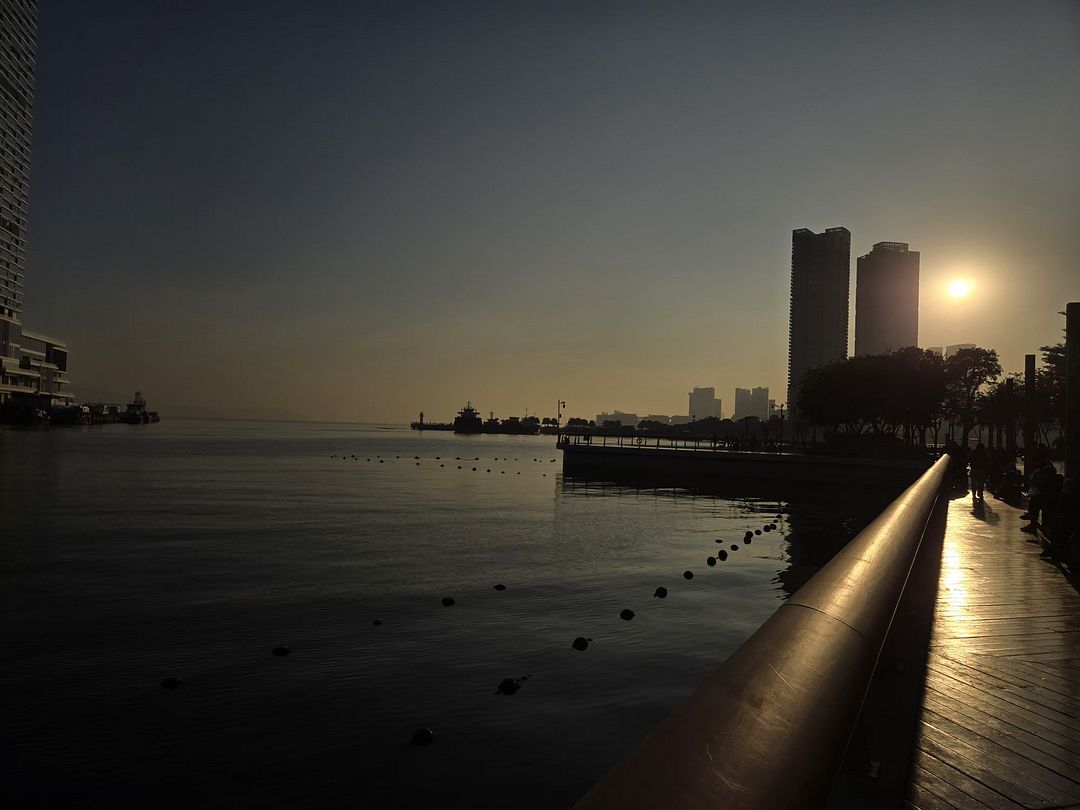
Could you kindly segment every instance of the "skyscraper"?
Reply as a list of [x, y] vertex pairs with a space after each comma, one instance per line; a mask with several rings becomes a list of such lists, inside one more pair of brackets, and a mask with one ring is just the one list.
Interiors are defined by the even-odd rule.
[[744, 418], [750, 415], [751, 405], [751, 393], [749, 389], [735, 388], [734, 399], [735, 408], [733, 418], [737, 420]]
[[792, 231], [792, 240], [789, 337], [788, 405], [791, 410], [796, 410], [799, 385], [808, 370], [847, 357], [850, 259], [850, 233], [845, 227], [835, 227], [818, 234], [804, 228]]
[[712, 417], [719, 418], [721, 413], [721, 401], [715, 398], [715, 387], [695, 388], [688, 394], [688, 412], [693, 422]]
[[910, 251], [906, 242], [879, 242], [874, 245], [871, 252], [857, 259], [855, 339], [855, 352], [856, 356], [888, 353], [904, 347], [917, 346], [918, 329], [919, 277], [920, 254], [916, 251]]
[[0, 280], [0, 358], [17, 358], [16, 350], [20, 341], [26, 228], [28, 199], [36, 42], [36, 2], [5, 2], [0, 20], [0, 115], [3, 125], [0, 134]]
[[769, 411], [769, 389], [766, 387], [754, 387], [751, 392], [751, 409], [750, 414], [764, 421], [768, 419]]
[[767, 420], [769, 408], [769, 389], [765, 387], [756, 387], [752, 389], [735, 388], [735, 412], [733, 418], [737, 420], [753, 416], [763, 421]]
[[27, 330], [22, 324], [24, 272], [34, 98], [34, 79], [36, 55], [37, 0], [5, 0], [0, 7], [0, 136], [0, 403], [13, 394], [38, 395], [40, 400], [34, 407], [71, 402], [73, 397], [67, 390], [67, 347], [63, 340]]

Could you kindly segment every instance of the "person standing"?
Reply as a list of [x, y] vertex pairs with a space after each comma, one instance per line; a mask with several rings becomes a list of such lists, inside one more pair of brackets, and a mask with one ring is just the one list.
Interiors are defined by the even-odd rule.
[[970, 474], [970, 483], [973, 500], [984, 501], [983, 493], [990, 463], [989, 454], [983, 443], [979, 442], [971, 454], [969, 462]]

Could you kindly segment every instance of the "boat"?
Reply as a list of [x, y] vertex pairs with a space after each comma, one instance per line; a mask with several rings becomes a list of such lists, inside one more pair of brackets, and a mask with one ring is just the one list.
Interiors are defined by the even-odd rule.
[[118, 415], [118, 421], [129, 424], [142, 424], [155, 423], [160, 421], [159, 413], [148, 411], [146, 406], [146, 402], [141, 393], [136, 391], [133, 400], [128, 403], [126, 411]]
[[410, 423], [410, 429], [421, 431], [427, 430], [444, 431], [450, 431], [454, 429], [454, 425], [450, 423], [438, 423], [424, 422], [424, 411], [419, 412], [419, 420]]
[[478, 434], [482, 433], [483, 427], [482, 421], [476, 410], [471, 406], [471, 402], [468, 402], [459, 412], [453, 423], [454, 433], [459, 434]]

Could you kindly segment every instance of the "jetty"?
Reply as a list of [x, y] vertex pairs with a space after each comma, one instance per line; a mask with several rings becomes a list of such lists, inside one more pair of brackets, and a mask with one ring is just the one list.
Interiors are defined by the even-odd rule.
[[563, 468], [570, 475], [581, 474], [595, 476], [644, 475], [667, 481], [690, 479], [698, 483], [730, 481], [744, 483], [783, 484], [806, 482], [821, 485], [854, 484], [868, 474], [882, 486], [895, 485], [898, 490], [910, 484], [933, 463], [936, 454], [914, 449], [910, 455], [895, 457], [865, 456], [761, 449], [729, 449], [720, 441], [696, 437], [659, 437], [578, 432], [559, 433], [556, 447], [563, 452]]

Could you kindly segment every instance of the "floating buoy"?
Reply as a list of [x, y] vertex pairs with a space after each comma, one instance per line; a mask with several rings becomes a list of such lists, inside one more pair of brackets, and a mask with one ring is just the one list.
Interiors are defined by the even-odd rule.
[[511, 695], [517, 692], [528, 678], [528, 676], [522, 676], [516, 679], [512, 678], [505, 678], [497, 685], [496, 694]]
[[771, 524], [767, 524], [763, 527], [763, 531], [767, 533], [771, 531], [772, 529]]
[[757, 530], [755, 530], [754, 533], [756, 535], [761, 535], [762, 533], [763, 532], [759, 529]]
[[160, 683], [161, 688], [171, 691], [177, 689], [183, 682], [177, 677], [171, 676], [162, 680]]
[[488, 473], [492, 472], [491, 471], [489, 467], [486, 471]]
[[477, 469], [478, 468], [474, 467], [473, 466], [472, 471], [477, 471]]
[[583, 637], [576, 637], [573, 641], [571, 645], [573, 649], [580, 651], [587, 649], [589, 643], [587, 639]]
[[414, 459], [417, 460], [421, 457], [418, 456], [414, 456]]
[[620, 613], [620, 618], [626, 621], [630, 621], [634, 618], [635, 614], [631, 609], [623, 609]]
[[728, 551], [721, 549], [718, 553], [718, 559], [721, 561], [725, 561], [728, 557]]
[[737, 551], [740, 547], [736, 544], [732, 544], [730, 547], [731, 551]]
[[753, 537], [753, 532], [748, 530], [749, 531], [746, 531], [744, 535], [744, 539], [749, 539]]
[[667, 597], [668, 592], [666, 588], [662, 586], [657, 587], [654, 593], [654, 597], [663, 599]]
[[752, 539], [754, 538], [748, 538], [744, 541], [746, 545], [750, 545], [752, 543]]
[[692, 571], [688, 570], [684, 571], [683, 575], [685, 579], [690, 580], [692, 579], [694, 575]]
[[455, 599], [451, 597], [445, 597], [440, 601], [444, 607], [448, 607], [455, 604]]
[[500, 591], [502, 591], [506, 589], [505, 585], [501, 583], [498, 583], [493, 586], [495, 590]]
[[709, 556], [706, 560], [708, 566], [712, 567], [716, 565], [716, 561], [717, 562], [715, 557]]
[[720, 544], [724, 542], [723, 538], [718, 538], [714, 541], [718, 544]]
[[383, 621], [375, 619], [372, 623], [374, 626], [378, 626], [382, 625]]
[[380, 459], [379, 462], [380, 464], [384, 463], [384, 461]]
[[429, 745], [434, 741], [435, 735], [431, 729], [425, 727], [414, 730], [410, 740], [410, 745], [417, 746], [425, 746]]
[[283, 657], [289, 655], [291, 651], [290, 647], [286, 645], [280, 645], [272, 649], [272, 654], [279, 657]]

